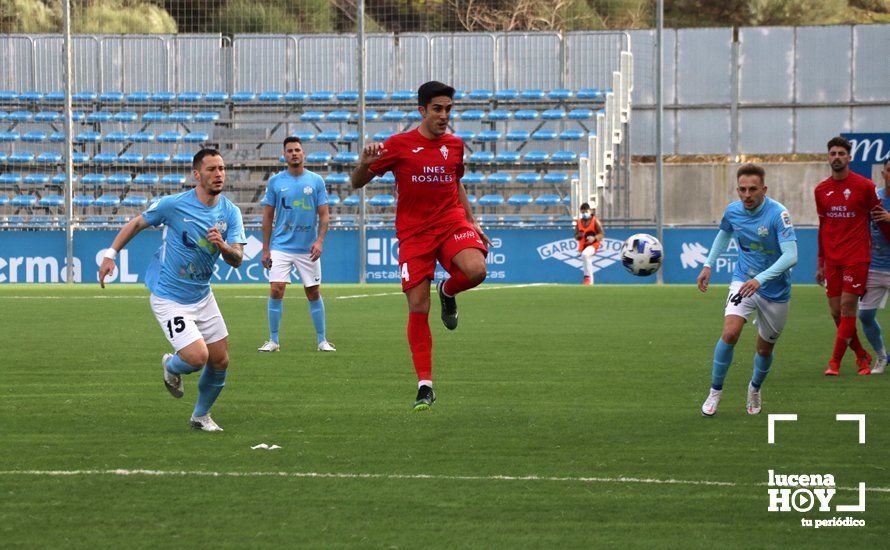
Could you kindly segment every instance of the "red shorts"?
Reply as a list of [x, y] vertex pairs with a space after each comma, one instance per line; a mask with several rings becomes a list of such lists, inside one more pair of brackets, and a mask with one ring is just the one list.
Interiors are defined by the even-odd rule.
[[848, 293], [860, 296], [865, 294], [869, 268], [869, 263], [859, 263], [848, 265], [841, 265], [826, 263], [824, 267], [824, 274], [826, 282], [826, 293], [828, 297], [835, 297], [839, 296], [843, 293]]
[[403, 292], [418, 285], [425, 280], [432, 280], [435, 276], [435, 269], [437, 260], [449, 274], [452, 269], [452, 260], [457, 253], [465, 249], [472, 248], [481, 250], [483, 254], [487, 256], [487, 249], [484, 243], [473, 227], [465, 221], [448, 226], [444, 230], [436, 231], [425, 231], [399, 242], [399, 270]]

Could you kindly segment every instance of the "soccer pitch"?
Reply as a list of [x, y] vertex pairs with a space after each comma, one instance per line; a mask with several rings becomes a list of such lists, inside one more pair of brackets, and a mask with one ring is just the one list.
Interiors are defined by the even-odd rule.
[[[0, 542], [3, 547], [562, 547], [886, 547], [890, 506], [888, 376], [858, 377], [849, 351], [838, 379], [822, 376], [836, 333], [820, 287], [795, 286], [788, 323], [764, 390], [764, 414], [749, 418], [744, 409], [756, 328], [747, 326], [738, 345], [717, 416], [703, 419], [698, 409], [708, 392], [713, 345], [720, 334], [726, 287], [716, 285], [704, 296], [692, 286], [488, 286], [459, 296], [460, 328], [450, 333], [440, 324], [435, 297], [431, 314], [437, 404], [428, 413], [411, 412], [416, 386], [405, 336], [406, 302], [396, 286], [324, 286], [329, 338], [339, 351], [318, 354], [302, 289], [292, 285], [285, 300], [281, 353], [260, 355], [255, 350], [267, 337], [266, 286], [216, 287], [215, 292], [230, 332], [230, 375], [212, 414], [225, 433], [194, 433], [188, 426], [198, 377], [186, 377], [185, 399], [175, 401], [163, 387], [159, 361], [169, 347], [149, 308], [143, 286], [0, 286]], [[769, 512], [768, 470], [783, 474], [832, 474], [839, 488], [826, 512]], [[864, 527], [803, 527], [801, 521], [848, 517], [865, 521]], [[775, 445], [767, 444], [767, 413], [798, 414], [798, 422], [777, 423]], [[835, 421], [836, 413], [866, 414], [866, 444], [859, 444], [856, 423]], [[866, 484], [866, 512], [837, 512], [834, 506], [857, 504], [859, 481]], [[261, 442], [282, 447], [272, 451], [250, 449]]]

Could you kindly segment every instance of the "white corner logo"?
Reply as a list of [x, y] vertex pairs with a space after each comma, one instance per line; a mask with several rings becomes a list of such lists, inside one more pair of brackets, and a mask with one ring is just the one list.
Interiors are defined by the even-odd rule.
[[[578, 242], [573, 238], [569, 238], [551, 242], [540, 246], [536, 249], [541, 260], [555, 259], [563, 262], [574, 268], [581, 269], [582, 263], [578, 249]], [[602, 241], [601, 247], [593, 257], [593, 273], [598, 272], [618, 262], [623, 241], [607, 238]]]
[[262, 242], [253, 236], [252, 235], [247, 238], [247, 241], [243, 249], [243, 253], [247, 260], [252, 260], [262, 249]]
[[698, 242], [692, 243], [682, 243], [681, 250], [681, 264], [684, 269], [689, 268], [695, 269], [707, 261], [707, 257], [708, 249]]

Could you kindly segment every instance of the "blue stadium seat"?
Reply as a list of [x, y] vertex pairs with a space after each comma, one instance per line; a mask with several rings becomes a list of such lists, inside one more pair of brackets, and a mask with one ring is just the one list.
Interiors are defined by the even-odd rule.
[[352, 90], [348, 90], [337, 93], [335, 97], [338, 101], [347, 102], [354, 102], [358, 100], [359, 95], [357, 91]]
[[191, 122], [193, 119], [193, 114], [189, 112], [183, 111], [172, 112], [168, 117], [168, 122], [175, 123], [182, 123]]
[[93, 158], [93, 162], [96, 164], [112, 164], [118, 161], [118, 155], [109, 152], [97, 153]]
[[0, 90], [0, 102], [13, 102], [17, 101], [19, 96], [18, 92], [13, 91], [9, 90]]
[[525, 100], [542, 100], [545, 95], [542, 89], [526, 89], [521, 92], [520, 97]]
[[12, 142], [20, 140], [20, 135], [18, 132], [10, 131], [0, 132], [0, 142]]
[[510, 101], [515, 99], [518, 95], [518, 91], [514, 89], [503, 89], [496, 92], [495, 91], [494, 98], [499, 101]]
[[47, 140], [47, 136], [46, 132], [38, 131], [32, 131], [24, 134], [20, 138], [22, 142], [39, 143], [43, 142]]
[[545, 120], [562, 120], [566, 118], [566, 112], [561, 109], [546, 109], [542, 114], [542, 118]]
[[412, 90], [398, 90], [393, 92], [390, 97], [392, 101], [416, 101], [417, 97], [416, 91]]
[[301, 143], [312, 142], [315, 138], [315, 134], [311, 132], [305, 131], [299, 131], [294, 133], [291, 135], [300, 139]]
[[129, 135], [129, 140], [135, 143], [144, 143], [153, 142], [155, 139], [155, 135], [150, 132], [137, 132]]
[[89, 195], [77, 195], [73, 197], [72, 202], [75, 207], [86, 207], [91, 206], [94, 202], [94, 198]]
[[528, 130], [512, 130], [506, 133], [506, 141], [525, 141], [529, 140], [530, 134]]
[[547, 161], [549, 158], [549, 153], [544, 151], [536, 150], [531, 150], [524, 154], [523, 161], [531, 163], [538, 163]]
[[117, 160], [117, 165], [130, 165], [141, 164], [144, 158], [142, 154], [137, 153], [133, 152], [128, 152], [120, 155]]
[[85, 120], [86, 115], [87, 114], [82, 111], [72, 111], [71, 115], [73, 121], [78, 122]]
[[422, 117], [418, 110], [413, 110], [409, 111], [408, 111], [406, 119], [411, 122], [417, 122], [423, 119], [422, 118]]
[[103, 194], [103, 195], [94, 200], [94, 206], [101, 207], [114, 207], [119, 206], [120, 200], [117, 195], [107, 194]]
[[355, 131], [350, 131], [343, 134], [342, 140], [346, 142], [352, 142], [350, 143], [358, 142], [359, 138], [359, 134]]
[[470, 100], [479, 101], [486, 101], [491, 100], [494, 96], [494, 91], [487, 89], [478, 89], [474, 90], [471, 90], [468, 95]]
[[90, 161], [90, 155], [86, 153], [82, 152], [74, 152], [72, 155], [72, 164], [79, 165], [84, 164]]
[[284, 97], [286, 102], [303, 102], [307, 100], [309, 94], [303, 91], [297, 90], [291, 90], [286, 93]]
[[532, 204], [533, 200], [532, 196], [528, 194], [513, 194], [507, 201], [508, 204], [514, 206], [524, 206]]
[[463, 120], [470, 121], [476, 121], [483, 120], [486, 115], [485, 111], [476, 109], [472, 109], [458, 113], [454, 113], [460, 115], [452, 118]]
[[477, 198], [475, 194], [467, 194], [467, 199], [470, 204], [473, 205], [477, 203]]
[[277, 91], [265, 91], [260, 94], [258, 98], [260, 102], [269, 103], [274, 103], [281, 102], [284, 97], [284, 93]]
[[10, 200], [8, 196], [4, 194], [0, 195], [0, 206], [4, 206], [8, 204]]
[[133, 178], [129, 172], [117, 172], [107, 177], [106, 181], [108, 185], [123, 186], [132, 184]]
[[476, 151], [469, 156], [468, 162], [479, 163], [491, 163], [494, 159], [494, 153], [487, 151]]
[[494, 172], [487, 177], [487, 183], [492, 184], [499, 185], [508, 184], [512, 181], [512, 177], [510, 173], [504, 172]]
[[347, 122], [354, 116], [351, 112], [343, 110], [330, 111], [325, 117], [325, 121], [329, 122], [339, 123], [343, 122]]
[[147, 204], [148, 200], [145, 196], [135, 195], [127, 195], [121, 203], [122, 206], [127, 207], [143, 207]]
[[60, 207], [64, 205], [65, 199], [61, 195], [53, 194], [51, 195], [45, 195], [39, 200], [38, 205], [44, 207]]
[[493, 142], [501, 140], [503, 136], [503, 132], [496, 130], [483, 130], [477, 134], [475, 140], [481, 142]]
[[568, 113], [567, 118], [571, 120], [587, 120], [593, 118], [593, 111], [590, 109], [580, 108], [576, 108], [578, 109], [573, 109]]
[[341, 185], [350, 183], [350, 178], [349, 174], [341, 172], [333, 172], [328, 174], [325, 178], [325, 183], [331, 185]]
[[328, 206], [330, 207], [338, 205], [341, 201], [339, 195], [333, 194], [329, 194], [328, 197]]
[[322, 102], [329, 102], [335, 100], [335, 95], [333, 91], [325, 90], [317, 91], [311, 93], [309, 97], [309, 101]]
[[101, 135], [99, 132], [91, 131], [85, 131], [80, 133], [75, 137], [74, 141], [78, 143], [97, 143], [101, 141]]
[[577, 99], [586, 100], [594, 100], [603, 98], [604, 96], [603, 92], [596, 88], [583, 88], [577, 91], [576, 97]]
[[23, 179], [21, 174], [15, 173], [4, 173], [0, 175], [0, 185], [13, 185], [20, 184]]
[[147, 164], [153, 165], [164, 164], [168, 163], [170, 160], [170, 155], [166, 153], [153, 153], [145, 156], [144, 161]]
[[395, 196], [388, 194], [379, 194], [381, 195], [376, 195], [370, 198], [368, 202], [369, 206], [382, 207], [392, 207], [395, 203]]
[[453, 135], [458, 138], [465, 142], [469, 142], [475, 139], [476, 133], [472, 131], [468, 130], [456, 130]]
[[150, 92], [141, 91], [138, 91], [127, 94], [124, 99], [128, 103], [146, 103], [150, 100], [151, 96]]
[[49, 141], [53, 143], [61, 143], [65, 141], [65, 136], [64, 132], [54, 132], [49, 135]]
[[358, 152], [348, 151], [341, 151], [334, 155], [332, 162], [340, 164], [353, 164], [358, 162], [359, 156]]
[[586, 134], [585, 130], [574, 128], [570, 129], [563, 130], [559, 135], [559, 139], [563, 141], [574, 141], [581, 140]]
[[519, 161], [520, 156], [519, 152], [515, 151], [499, 151], [495, 157], [494, 161], [497, 163], [515, 163]]
[[390, 138], [394, 133], [394, 132], [387, 130], [383, 130], [385, 131], [380, 131], [376, 133], [371, 137], [374, 142], [383, 142]]
[[178, 165], [188, 165], [192, 164], [193, 158], [195, 156], [190, 153], [177, 153], [172, 157], [171, 162]]
[[382, 90], [367, 90], [365, 93], [365, 100], [369, 102], [382, 101], [386, 99], [386, 92]]
[[212, 91], [205, 94], [204, 98], [205, 102], [212, 103], [225, 103], [229, 99], [229, 95], [225, 92], [219, 91]]
[[[63, 185], [67, 184], [67, 179], [66, 174], [62, 173], [58, 173], [52, 177], [51, 183], [54, 185]], [[77, 182], [79, 177], [75, 174], [76, 175], [72, 175], [72, 181]]]
[[158, 184], [160, 180], [160, 176], [156, 174], [150, 173], [141, 173], [134, 178], [133, 183], [137, 185], [154, 185]]
[[116, 143], [125, 142], [129, 139], [129, 135], [127, 132], [115, 131], [109, 133], [104, 136], [103, 141], [109, 143]]
[[536, 205], [545, 206], [555, 206], [560, 204], [561, 200], [559, 195], [553, 194], [544, 194], [537, 197], [534, 202]]
[[481, 206], [488, 207], [501, 206], [504, 202], [504, 197], [499, 194], [488, 194], [483, 196], [478, 199], [477, 204]]
[[98, 94], [93, 91], [81, 91], [73, 94], [72, 97], [72, 101], [75, 103], [90, 103], [95, 102], [98, 98]]
[[183, 136], [183, 141], [186, 143], [195, 143], [199, 144], [207, 142], [209, 139], [209, 135], [205, 132], [192, 132]]
[[130, 123], [138, 121], [138, 114], [132, 111], [121, 111], [113, 114], [112, 118], [115, 122]]
[[567, 100], [573, 98], [573, 93], [571, 90], [563, 88], [556, 88], [551, 90], [548, 94], [549, 99], [554, 100]]
[[325, 113], [321, 111], [305, 111], [300, 116], [300, 120], [303, 122], [319, 122], [325, 119]]
[[117, 91], [111, 91], [109, 92], [104, 92], [99, 95], [99, 101], [102, 103], [121, 103], [124, 98], [124, 93]]
[[315, 151], [307, 155], [305, 159], [307, 163], [318, 164], [325, 164], [329, 162], [331, 158], [330, 153], [322, 151]]
[[5, 111], [0, 110], [0, 121], [5, 121], [8, 116], [9, 113]]
[[537, 110], [531, 109], [523, 109], [517, 110], [514, 114], [514, 119], [519, 120], [535, 120], [539, 118], [539, 114]]
[[520, 184], [533, 184], [538, 182], [542, 179], [539, 173], [533, 172], [524, 172], [517, 175], [515, 181]]
[[365, 121], [369, 122], [378, 120], [381, 116], [379, 112], [375, 110], [366, 110], [365, 113]]
[[465, 185], [471, 185], [482, 184], [484, 180], [484, 174], [477, 172], [466, 172], [461, 179], [461, 182]]
[[557, 134], [554, 130], [546, 129], [539, 129], [534, 132], [531, 136], [532, 140], [541, 141], [548, 141], [557, 139]]
[[199, 112], [194, 115], [194, 122], [214, 122], [220, 119], [220, 115], [217, 111], [206, 111], [204, 112]]
[[147, 112], [142, 115], [142, 122], [155, 122], [157, 123], [166, 122], [168, 118], [167, 114], [163, 112], [151, 111], [152, 112]]
[[503, 121], [511, 119], [513, 116], [513, 112], [509, 110], [505, 109], [494, 109], [496, 110], [489, 111], [487, 116], [489, 121]]
[[20, 93], [18, 98], [20, 102], [24, 102], [35, 103], [41, 101], [43, 98], [43, 94], [39, 92], [35, 91], [27, 91]]
[[33, 120], [34, 114], [30, 111], [19, 110], [21, 111], [12, 111], [7, 117], [7, 122], [29, 122]]
[[26, 175], [23, 180], [25, 184], [32, 185], [46, 185], [50, 183], [51, 178], [49, 174], [39, 173], [32, 173]]
[[349, 195], [343, 200], [341, 204], [346, 207], [351, 207], [358, 206], [360, 202], [360, 197], [357, 195]]
[[32, 195], [16, 195], [10, 200], [10, 205], [14, 207], [28, 207], [33, 206], [37, 203], [37, 198]]
[[157, 135], [156, 140], [159, 143], [176, 143], [182, 141], [183, 138], [182, 135], [177, 132], [165, 132]]
[[177, 97], [177, 101], [181, 103], [195, 103], [200, 102], [203, 96], [200, 92], [187, 91], [185, 92], [180, 92]]
[[379, 182], [385, 184], [394, 184], [396, 180], [395, 181], [395, 176], [392, 172], [388, 172], [379, 178]]
[[103, 185], [107, 182], [107, 178], [105, 174], [95, 173], [84, 174], [80, 181], [83, 186], [99, 186]]
[[176, 99], [176, 94], [172, 92], [168, 91], [159, 91], [161, 92], [156, 92], [151, 95], [150, 100], [153, 103], [170, 103]]
[[382, 120], [388, 122], [401, 122], [407, 118], [407, 112], [400, 110], [391, 110], [383, 114]]
[[568, 163], [573, 162], [577, 160], [578, 156], [575, 152], [569, 151], [556, 151], [550, 158], [551, 162], [558, 163]]
[[29, 164], [33, 162], [35, 158], [35, 154], [31, 152], [19, 151], [21, 152], [16, 152], [9, 155], [7, 162], [11, 164]]
[[166, 185], [175, 185], [180, 186], [185, 184], [187, 180], [186, 176], [182, 174], [166, 174], [160, 179], [160, 183]]
[[62, 160], [62, 154], [58, 152], [54, 151], [44, 151], [39, 154], [36, 158], [36, 162], [40, 163], [51, 164], [60, 163]]
[[316, 141], [330, 143], [339, 141], [341, 138], [341, 133], [334, 131], [328, 131], [324, 132], [320, 132], [316, 137]]
[[8, 157], [8, 153], [4, 152], [5, 151], [0, 151], [0, 164], [5, 163], [6, 163]]
[[254, 101], [256, 98], [256, 93], [249, 91], [240, 91], [232, 94], [231, 99], [233, 103], [248, 103]]
[[566, 173], [558, 172], [550, 172], [545, 174], [543, 178], [543, 183], [554, 184], [565, 184], [568, 180], [568, 176]]
[[40, 111], [34, 115], [34, 121], [39, 122], [55, 122], [60, 121], [62, 117], [60, 112], [53, 111]]

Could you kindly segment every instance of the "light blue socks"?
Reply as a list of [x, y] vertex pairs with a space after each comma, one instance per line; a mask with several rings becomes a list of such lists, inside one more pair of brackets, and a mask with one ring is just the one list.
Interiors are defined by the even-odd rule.
[[872, 347], [878, 355], [886, 353], [884, 345], [881, 327], [877, 321], [876, 316], [877, 312], [876, 308], [871, 310], [859, 310], [859, 318], [862, 325], [863, 331]]
[[196, 417], [204, 416], [209, 413], [210, 409], [224, 386], [227, 373], [227, 370], [217, 370], [205, 365], [199, 379], [198, 386], [198, 397], [193, 414]]
[[316, 331], [318, 344], [326, 340], [326, 324], [324, 303], [323, 298], [319, 297], [319, 299], [315, 301], [308, 301], [310, 314]]
[[184, 374], [190, 374], [201, 369], [199, 368], [195, 368], [180, 358], [179, 354], [173, 354], [167, 361], [165, 365], [168, 372], [181, 375]]
[[283, 311], [283, 299], [278, 299], [268, 298], [268, 318], [270, 330], [270, 340], [275, 343], [279, 343], [279, 331], [281, 319]]
[[751, 384], [754, 388], [759, 390], [763, 382], [766, 378], [770, 370], [773, 359], [773, 354], [767, 355], [765, 356], [755, 352], [754, 361], [754, 367], [751, 382]]
[[712, 373], [712, 388], [715, 390], [722, 390], [723, 383], [733, 358], [734, 346], [726, 343], [720, 338], [715, 346]]

